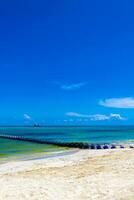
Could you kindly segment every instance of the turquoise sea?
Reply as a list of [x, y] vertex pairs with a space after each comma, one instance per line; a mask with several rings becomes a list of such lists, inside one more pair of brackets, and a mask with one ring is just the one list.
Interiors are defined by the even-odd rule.
[[[66, 127], [56, 127], [51, 126], [47, 127], [0, 127], [0, 134], [20, 136], [24, 136], [29, 138], [33, 138], [44, 139], [49, 141], [70, 142], [84, 142], [101, 144], [108, 143], [134, 143], [134, 126], [94, 126], [72, 127], [74, 126]], [[46, 154], [58, 151], [62, 151], [66, 149], [67, 148], [59, 147], [52, 145], [39, 144], [28, 142], [22, 141], [18, 141], [6, 139], [0, 139], [0, 160], [10, 159], [23, 157], [35, 155], [37, 153], [42, 153]]]

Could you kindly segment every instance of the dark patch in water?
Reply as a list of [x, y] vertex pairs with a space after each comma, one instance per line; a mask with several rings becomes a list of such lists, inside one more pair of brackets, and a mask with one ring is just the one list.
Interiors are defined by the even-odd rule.
[[84, 132], [91, 133], [96, 133], [101, 132], [99, 133], [103, 132], [101, 133], [106, 132], [110, 133], [115, 132], [126, 132], [128, 130], [122, 130], [124, 131], [120, 130], [84, 130]]
[[[105, 138], [113, 138], [113, 136], [92, 136], [90, 137], [91, 136], [87, 137], [90, 139], [94, 139]], [[116, 138], [118, 137], [117, 135]], [[115, 139], [115, 136], [114, 137]]]

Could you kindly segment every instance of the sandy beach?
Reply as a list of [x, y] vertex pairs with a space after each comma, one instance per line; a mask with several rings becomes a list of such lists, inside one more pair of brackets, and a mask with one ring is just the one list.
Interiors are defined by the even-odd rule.
[[117, 149], [115, 150], [80, 150], [61, 156], [35, 160], [10, 162], [0, 165], [0, 200], [67, 200], [104, 200], [108, 199], [113, 200], [134, 200], [134, 149]]

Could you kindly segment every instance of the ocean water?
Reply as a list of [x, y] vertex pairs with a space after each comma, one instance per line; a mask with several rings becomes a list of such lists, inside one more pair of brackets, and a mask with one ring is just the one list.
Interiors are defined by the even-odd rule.
[[[44, 139], [49, 141], [70, 142], [84, 142], [101, 144], [108, 143], [134, 143], [134, 126], [101, 126], [77, 127], [73, 127], [68, 127], [15, 127], [0, 127], [0, 134], [20, 136], [24, 136], [30, 138]], [[32, 155], [36, 153], [44, 153], [46, 154], [51, 153], [57, 151], [62, 151], [66, 149], [67, 148], [56, 147], [58, 146], [53, 145], [37, 144], [29, 142], [22, 141], [18, 141], [6, 139], [0, 139], [0, 160], [4, 160], [5, 159], [23, 157], [27, 155]]]

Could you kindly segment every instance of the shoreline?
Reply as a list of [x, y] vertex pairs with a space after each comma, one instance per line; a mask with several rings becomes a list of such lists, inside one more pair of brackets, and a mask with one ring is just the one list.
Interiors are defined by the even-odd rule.
[[56, 157], [50, 157], [39, 159], [21, 161], [11, 162], [5, 163], [0, 165], [0, 182], [1, 186], [0, 195], [0, 200], [6, 199], [7, 200], [13, 200], [17, 199], [22, 200], [28, 199], [33, 200], [37, 199], [44, 200], [89, 200], [104, 200], [108, 199], [113, 200], [134, 200], [134, 182], [133, 178], [134, 170], [134, 153], [133, 149], [110, 149], [108, 150], [77, 150], [77, 152], [71, 153]]
[[87, 150], [96, 151], [109, 150], [128, 149], [134, 150], [134, 144], [131, 139], [130, 142], [126, 141], [127, 142], [123, 142], [117, 143], [118, 142], [112, 143], [101, 143], [103, 144], [95, 143], [89, 143], [89, 148], [85, 148], [71, 147], [63, 147], [61, 148], [66, 148], [58, 151], [44, 152], [43, 151], [39, 153], [32, 152], [28, 154], [16, 154], [16, 156], [12, 155], [8, 157], [2, 157], [0, 160], [0, 165], [3, 164], [10, 162], [28, 161], [29, 160], [39, 160], [53, 157], [57, 157], [66, 155], [77, 152], [81, 150]]
[[5, 157], [1, 158], [0, 163], [0, 167], [2, 164], [6, 164], [12, 162], [30, 161], [33, 160], [40, 160], [50, 158], [56, 157], [63, 156], [67, 154], [67, 155], [72, 153], [72, 154], [78, 151], [80, 149], [70, 149], [72, 148], [68, 149], [56, 151], [53, 151], [48, 153], [44, 152], [36, 153], [23, 154], [14, 156], [13, 155], [9, 157]]
[[[23, 155], [22, 157], [14, 159], [12, 159], [12, 156], [8, 161], [8, 159], [4, 162], [0, 162], [0, 175], [1, 173], [1, 169], [4, 168], [6, 167], [4, 166], [10, 166], [11, 168], [15, 166], [15, 165], [19, 166], [17, 168], [20, 166], [24, 165], [29, 167], [29, 164], [35, 165], [37, 164], [41, 165], [44, 164], [51, 167], [50, 163], [51, 163], [53, 167], [54, 165], [56, 166], [62, 161], [64, 162], [64, 166], [66, 166], [70, 165], [70, 162], [68, 161], [71, 161], [71, 164], [74, 165], [79, 163], [79, 161], [94, 157], [105, 156], [111, 154], [115, 154], [119, 152], [129, 152], [134, 151], [134, 149], [129, 148], [125, 147], [124, 149], [119, 148], [113, 149], [81, 149], [77, 148], [60, 151], [52, 152], [48, 154], [43, 153], [30, 154], [25, 156]], [[20, 169], [21, 171], [21, 166]]]

